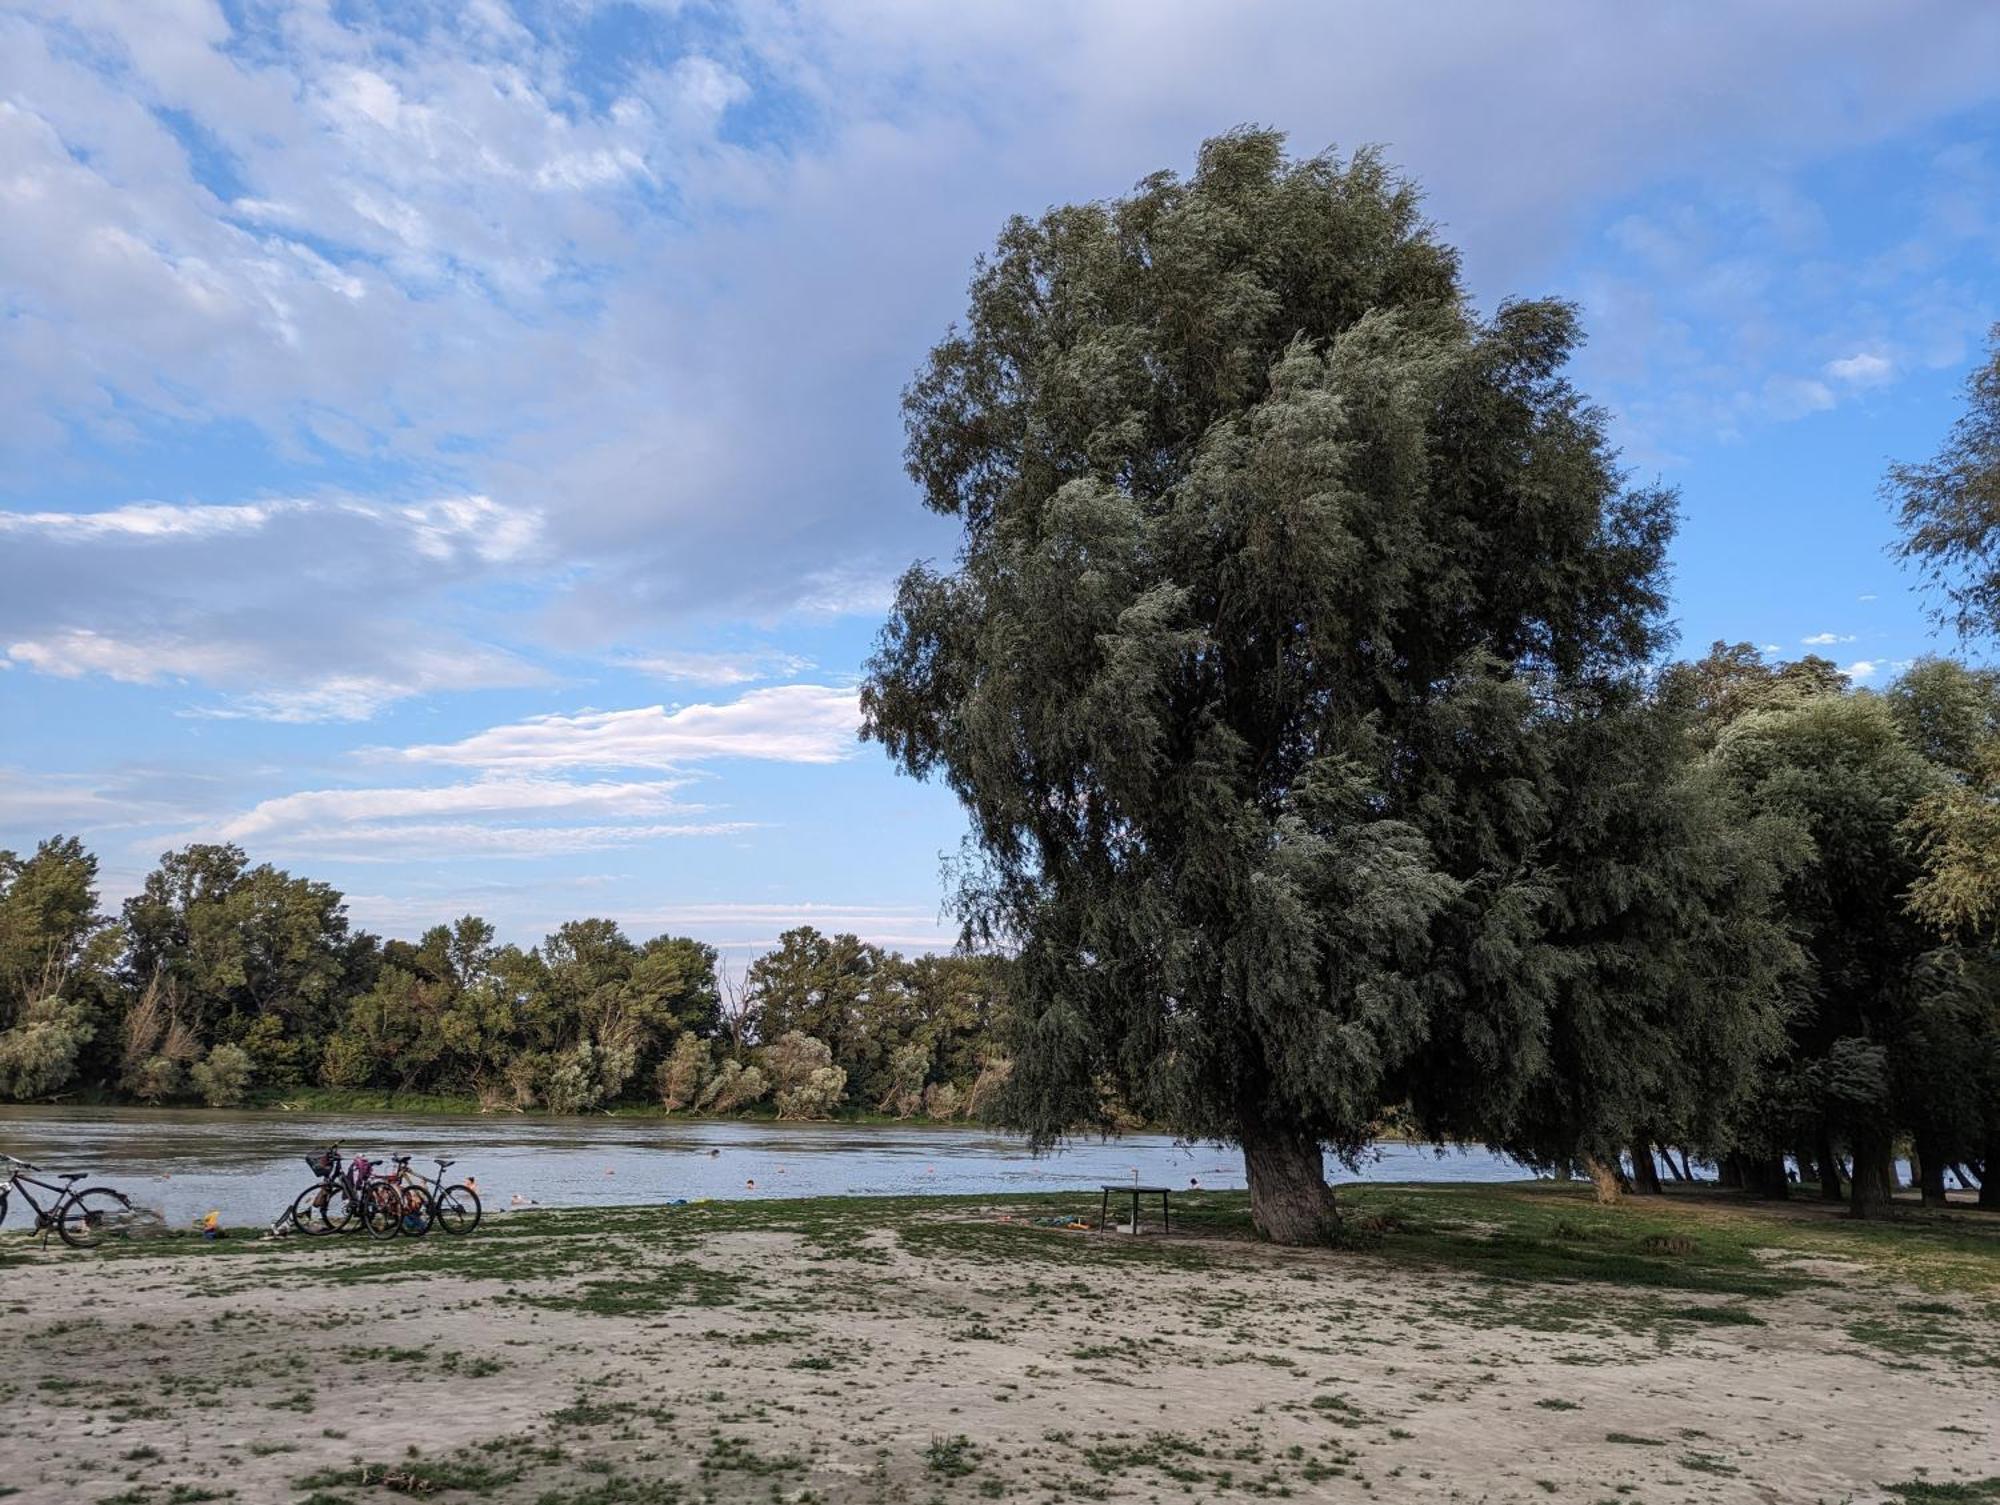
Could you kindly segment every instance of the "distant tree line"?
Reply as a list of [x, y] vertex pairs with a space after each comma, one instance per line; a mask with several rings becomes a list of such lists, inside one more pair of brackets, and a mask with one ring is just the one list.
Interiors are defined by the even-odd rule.
[[54, 836], [26, 857], [0, 851], [0, 1098], [32, 1102], [77, 1095], [145, 1103], [232, 1106], [305, 1088], [359, 1089], [473, 1100], [485, 1107], [575, 1113], [651, 1101], [671, 1111], [815, 1118], [846, 1112], [950, 1118], [979, 1113], [1006, 1075], [1004, 964], [990, 957], [901, 955], [852, 937], [795, 928], [732, 983], [719, 976], [715, 947], [681, 936], [633, 942], [609, 919], [572, 920], [529, 949], [495, 943], [494, 927], [473, 915], [429, 929], [414, 943], [353, 931], [337, 889], [250, 859], [234, 845], [194, 845], [167, 853], [115, 919], [99, 911], [96, 859], [74, 838]]

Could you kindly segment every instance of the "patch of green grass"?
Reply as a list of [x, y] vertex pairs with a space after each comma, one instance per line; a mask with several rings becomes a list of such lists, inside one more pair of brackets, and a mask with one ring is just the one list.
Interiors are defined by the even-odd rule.
[[762, 1476], [797, 1471], [804, 1467], [804, 1462], [793, 1453], [770, 1457], [758, 1454], [746, 1440], [718, 1434], [711, 1438], [709, 1452], [701, 1459], [700, 1468], [704, 1473], [739, 1472]]
[[961, 1477], [975, 1472], [978, 1465], [978, 1453], [970, 1438], [961, 1433], [949, 1438], [934, 1438], [924, 1453], [926, 1466], [929, 1471], [947, 1477]]
[[1979, 1480], [1958, 1482], [1940, 1482], [1916, 1480], [1882, 1486], [1886, 1491], [1913, 1505], [1960, 1505], [1964, 1502], [1978, 1502], [2000, 1500], [2000, 1475]]
[[1741, 1306], [1687, 1306], [1669, 1310], [1664, 1315], [1672, 1320], [1716, 1325], [1767, 1326], [1765, 1320]]
[[517, 1481], [522, 1476], [519, 1469], [502, 1469], [474, 1461], [458, 1459], [427, 1459], [417, 1456], [390, 1463], [367, 1463], [344, 1469], [325, 1469], [295, 1480], [296, 1489], [369, 1488], [407, 1495], [426, 1495], [446, 1490], [462, 1490], [487, 1493]]
[[1653, 1447], [1665, 1446], [1663, 1440], [1630, 1434], [1622, 1431], [1611, 1431], [1606, 1434], [1606, 1441], [1613, 1444]]
[[1740, 1473], [1739, 1469], [1713, 1454], [1691, 1452], [1682, 1455], [1676, 1460], [1680, 1466], [1692, 1472], [1721, 1476], [1733, 1476]]

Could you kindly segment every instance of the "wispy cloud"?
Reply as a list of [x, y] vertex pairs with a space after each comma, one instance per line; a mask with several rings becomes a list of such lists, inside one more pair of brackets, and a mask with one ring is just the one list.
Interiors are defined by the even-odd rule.
[[1872, 352], [1859, 352], [1850, 356], [1830, 361], [1825, 368], [1827, 375], [1837, 381], [1854, 386], [1878, 385], [1891, 379], [1895, 373], [1895, 365], [1888, 357]]
[[754, 690], [729, 703], [697, 703], [671, 710], [661, 705], [624, 710], [541, 716], [491, 729], [453, 743], [407, 747], [389, 755], [407, 761], [494, 769], [623, 768], [671, 768], [711, 759], [738, 758], [801, 763], [832, 763], [853, 754], [859, 722], [859, 702], [856, 690], [814, 685], [791, 685]]
[[675, 796], [686, 780], [656, 780], [640, 782], [575, 782], [517, 777], [488, 779], [462, 784], [422, 787], [377, 787], [303, 791], [264, 800], [248, 811], [223, 823], [218, 834], [228, 840], [244, 840], [282, 831], [393, 817], [400, 818], [451, 816], [618, 814], [625, 817], [696, 812], [702, 807], [682, 805]]
[[0, 534], [37, 535], [57, 541], [98, 542], [203, 538], [257, 531], [282, 512], [299, 510], [312, 504], [293, 501], [232, 505], [179, 505], [163, 503], [134, 503], [99, 511], [73, 512], [50, 511], [24, 512], [0, 510]]
[[1824, 646], [1847, 643], [1855, 641], [1855, 634], [1842, 634], [1829, 631], [1823, 631], [1801, 638], [1801, 644], [1808, 646]]
[[797, 654], [772, 649], [741, 652], [683, 652], [667, 651], [629, 656], [619, 661], [621, 667], [670, 682], [726, 687], [794, 677], [815, 667], [812, 660]]

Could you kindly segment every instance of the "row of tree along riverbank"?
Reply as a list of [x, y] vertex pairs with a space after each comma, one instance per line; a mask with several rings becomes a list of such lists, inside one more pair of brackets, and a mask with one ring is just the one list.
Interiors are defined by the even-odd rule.
[[755, 1110], [798, 1119], [844, 1113], [950, 1120], [985, 1111], [1006, 1074], [1004, 965], [990, 957], [903, 956], [856, 939], [797, 928], [734, 981], [718, 974], [716, 949], [688, 937], [661, 936], [636, 944], [605, 919], [568, 922], [532, 948], [496, 944], [490, 924], [469, 915], [406, 943], [354, 931], [332, 886], [251, 862], [238, 847], [195, 845], [167, 854], [115, 920], [99, 912], [95, 859], [75, 839], [52, 837], [28, 857], [0, 856], [0, 1097], [29, 1102], [67, 1094], [100, 1100], [228, 1106], [297, 1099], [307, 1092], [388, 1094], [415, 1103], [576, 1113], [631, 1103], [720, 1116]]

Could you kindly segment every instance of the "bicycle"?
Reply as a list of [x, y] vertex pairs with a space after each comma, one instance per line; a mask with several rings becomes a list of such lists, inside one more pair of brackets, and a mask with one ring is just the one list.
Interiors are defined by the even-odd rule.
[[389, 1180], [395, 1191], [398, 1220], [397, 1232], [410, 1237], [422, 1237], [429, 1231], [433, 1221], [431, 1201], [424, 1178], [409, 1169], [410, 1155], [391, 1156], [395, 1169]]
[[397, 1157], [398, 1179], [404, 1181], [406, 1192], [420, 1187], [429, 1203], [425, 1229], [433, 1223], [454, 1236], [463, 1236], [473, 1231], [481, 1219], [483, 1208], [477, 1193], [469, 1184], [461, 1183], [446, 1186], [443, 1181], [444, 1173], [456, 1161], [442, 1158], [434, 1159], [438, 1171], [433, 1179], [408, 1169], [408, 1157]]
[[319, 1179], [299, 1194], [290, 1208], [290, 1219], [297, 1232], [310, 1236], [347, 1232], [363, 1216], [361, 1199], [351, 1181], [336, 1144], [320, 1154], [306, 1157], [306, 1163]]
[[379, 1238], [390, 1238], [408, 1230], [414, 1236], [428, 1230], [428, 1218], [419, 1229], [405, 1230], [406, 1189], [401, 1180], [401, 1172], [409, 1157], [397, 1157], [397, 1172], [391, 1173], [380, 1170], [380, 1162], [372, 1163], [360, 1158], [350, 1166], [350, 1178], [363, 1226], [370, 1235]]
[[[88, 1173], [65, 1173], [55, 1175], [61, 1186], [23, 1172], [41, 1172], [39, 1167], [11, 1156], [0, 1155], [12, 1168], [0, 1188], [0, 1221], [4, 1221], [10, 1195], [17, 1190], [35, 1213], [35, 1230], [42, 1234], [44, 1248], [51, 1231], [72, 1248], [94, 1248], [110, 1220], [133, 1210], [130, 1198], [105, 1185], [79, 1189], [74, 1185]], [[54, 1195], [55, 1200], [45, 1207], [30, 1188]]]

